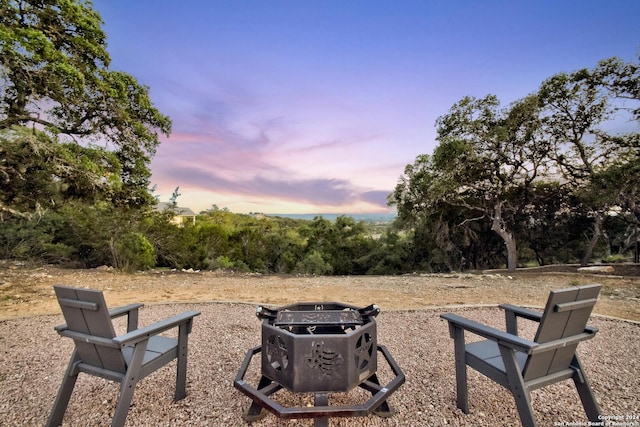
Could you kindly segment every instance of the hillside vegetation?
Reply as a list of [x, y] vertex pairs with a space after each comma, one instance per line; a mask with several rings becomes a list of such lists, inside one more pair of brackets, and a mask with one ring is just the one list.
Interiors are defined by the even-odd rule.
[[555, 74], [509, 105], [503, 106], [495, 95], [462, 98], [436, 119], [436, 147], [432, 154], [421, 154], [407, 166], [386, 201], [398, 211], [397, 221], [380, 229], [341, 215], [334, 222], [320, 217], [308, 221], [235, 214], [213, 206], [192, 221], [176, 225], [178, 189], [173, 194], [169, 210], [157, 211], [149, 164], [161, 141], [160, 134], [171, 134], [172, 121], [154, 106], [147, 87], [125, 72], [111, 70], [103, 21], [90, 2], [77, 0], [41, 2], [25, 0], [1, 3], [0, 62], [0, 258], [79, 267], [112, 266], [125, 272], [158, 268], [206, 270], [229, 269], [254, 272], [329, 275], [389, 274], [462, 271], [552, 264], [631, 261], [640, 262], [640, 63], [608, 57], [589, 68]]

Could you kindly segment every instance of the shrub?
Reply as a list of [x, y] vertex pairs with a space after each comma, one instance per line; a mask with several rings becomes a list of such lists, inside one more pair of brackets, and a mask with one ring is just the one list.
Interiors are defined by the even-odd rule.
[[229, 269], [233, 267], [234, 265], [233, 261], [232, 261], [226, 256], [219, 256], [214, 260], [210, 260], [207, 264], [207, 268], [211, 270], [220, 269]]
[[43, 253], [42, 258], [49, 263], [63, 263], [71, 260], [75, 252], [75, 248], [69, 246], [62, 243], [44, 243], [42, 246]]
[[115, 267], [123, 271], [129, 272], [147, 269], [155, 266], [155, 252], [152, 245], [145, 236], [137, 232], [130, 232], [122, 236], [117, 242], [111, 241], [111, 248]]
[[606, 257], [602, 260], [602, 262], [607, 263], [622, 263], [628, 260], [627, 259], [623, 254], [614, 254]]
[[321, 253], [317, 250], [313, 250], [305, 256], [303, 260], [298, 262], [293, 272], [299, 274], [311, 274], [318, 275], [331, 274], [333, 270], [332, 266], [324, 260]]

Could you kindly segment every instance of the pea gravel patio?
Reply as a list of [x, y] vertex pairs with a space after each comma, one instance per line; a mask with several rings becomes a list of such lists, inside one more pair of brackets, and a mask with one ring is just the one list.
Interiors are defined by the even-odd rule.
[[[470, 415], [465, 415], [455, 406], [455, 374], [453, 356], [453, 341], [449, 338], [447, 325], [438, 315], [451, 311], [495, 327], [504, 328], [502, 310], [487, 307], [409, 311], [385, 311], [383, 306], [378, 319], [378, 343], [387, 346], [406, 376], [406, 382], [389, 400], [397, 412], [392, 418], [383, 419], [373, 415], [366, 418], [332, 418], [329, 426], [469, 426], [520, 425], [512, 397], [505, 389], [469, 369]], [[248, 348], [260, 344], [260, 322], [254, 315], [256, 306], [248, 304], [211, 303], [207, 304], [172, 304], [148, 306], [140, 311], [140, 326], [191, 309], [203, 312], [194, 322], [194, 330], [190, 336], [186, 399], [173, 403], [175, 367], [171, 364], [138, 383], [126, 426], [246, 426], [240, 415], [250, 400], [233, 388], [233, 380]], [[62, 315], [32, 317], [0, 322], [0, 426], [41, 426], [46, 421], [73, 347], [72, 341], [57, 336], [52, 327], [63, 322]], [[590, 324], [600, 328], [595, 338], [580, 345], [578, 349], [603, 414], [614, 420], [640, 424], [640, 324], [594, 316]], [[109, 425], [117, 397], [119, 384], [81, 374], [62, 425], [75, 426]], [[534, 391], [532, 397], [536, 417], [540, 426], [567, 425], [587, 421], [573, 383], [568, 382]], [[270, 414], [251, 426], [312, 426], [313, 420], [281, 420]], [[285, 391], [278, 393], [279, 402], [290, 405], [312, 404], [312, 396], [301, 396]], [[331, 404], [351, 404], [364, 396], [358, 388], [347, 394], [330, 394]], [[535, 330], [535, 325], [521, 321], [522, 335], [531, 340]], [[252, 366], [246, 377], [248, 381], [259, 379], [259, 366]], [[383, 369], [379, 372], [382, 382], [391, 374]], [[116, 323], [122, 333], [125, 324]]]

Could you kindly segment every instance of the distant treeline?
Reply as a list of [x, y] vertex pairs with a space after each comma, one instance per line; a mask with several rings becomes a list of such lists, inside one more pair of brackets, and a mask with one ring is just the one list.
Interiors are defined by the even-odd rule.
[[[399, 221], [382, 225], [366, 223], [347, 216], [339, 216], [333, 222], [320, 216], [310, 220], [238, 214], [215, 208], [200, 213], [194, 221], [177, 221], [179, 209], [170, 208], [162, 213], [153, 209], [114, 208], [111, 204], [102, 202], [95, 204], [69, 203], [57, 209], [43, 212], [38, 217], [24, 218], [14, 217], [0, 222], [0, 257], [86, 268], [109, 265], [127, 272], [155, 268], [214, 270], [227, 269], [250, 272], [328, 275], [358, 275], [365, 274], [388, 275], [416, 272], [445, 272], [456, 270], [499, 268], [505, 266], [504, 244], [489, 227], [476, 227], [474, 235], [460, 242], [468, 250], [466, 257], [455, 258], [435, 237], [435, 230], [404, 228]], [[586, 217], [554, 230], [532, 230], [520, 247], [521, 265], [576, 262], [587, 241], [579, 230], [588, 226]], [[618, 216], [609, 216], [603, 225], [606, 237], [595, 250], [597, 260], [621, 260], [632, 256], [632, 248], [622, 245], [627, 225]], [[547, 249], [537, 247], [542, 239], [548, 239]]]
[[362, 221], [366, 223], [382, 224], [393, 222], [397, 215], [394, 213], [380, 213], [376, 214], [372, 213], [362, 214], [351, 214], [347, 213], [343, 214], [325, 214], [321, 213], [313, 214], [269, 214], [253, 213], [253, 215], [264, 215], [272, 217], [279, 217], [297, 219], [309, 220], [309, 221], [313, 220], [317, 217], [323, 217], [323, 218], [334, 222], [338, 217], [345, 216], [353, 218], [356, 222]]

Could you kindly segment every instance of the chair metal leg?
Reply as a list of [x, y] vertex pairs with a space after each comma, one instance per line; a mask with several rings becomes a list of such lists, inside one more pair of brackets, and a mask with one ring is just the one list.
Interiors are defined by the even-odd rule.
[[501, 354], [509, 381], [510, 390], [515, 400], [516, 405], [520, 418], [523, 427], [536, 427], [536, 423], [531, 402], [530, 394], [524, 383], [522, 375], [516, 359], [515, 351], [506, 347], [499, 346]]
[[600, 417], [601, 413], [591, 387], [577, 355], [575, 355], [571, 364], [575, 371], [573, 378], [575, 384], [586, 414], [590, 421], [595, 422], [601, 421]]
[[465, 414], [469, 414], [468, 398], [467, 375], [465, 346], [464, 333], [463, 329], [451, 326], [454, 343], [456, 378], [457, 402], [457, 407], [462, 410]]
[[46, 424], [46, 427], [55, 427], [61, 425], [65, 413], [79, 373], [76, 368], [76, 365], [78, 361], [77, 350], [74, 351], [68, 366], [63, 380], [54, 403], [50, 416]]

